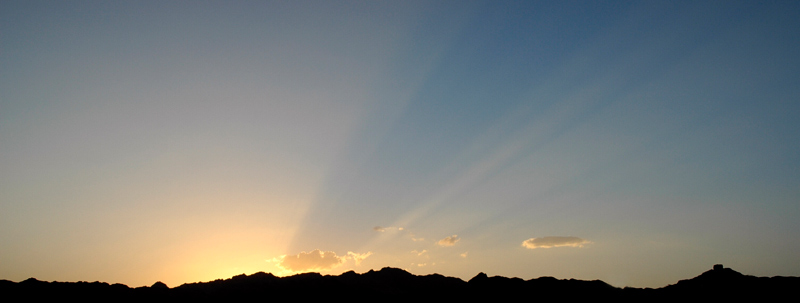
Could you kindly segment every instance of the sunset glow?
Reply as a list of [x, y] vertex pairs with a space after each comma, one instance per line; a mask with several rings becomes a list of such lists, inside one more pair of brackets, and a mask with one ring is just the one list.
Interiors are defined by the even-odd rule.
[[103, 281], [137, 287], [161, 281], [171, 286], [263, 271], [282, 276], [311, 271], [329, 274], [397, 267], [418, 275], [436, 273], [468, 280], [479, 272], [528, 279], [544, 276], [606, 281], [616, 286], [658, 287], [692, 276], [719, 263], [756, 276], [800, 275], [800, 88], [800, 1], [196, 1], [3, 1], [0, 5], [0, 280]]

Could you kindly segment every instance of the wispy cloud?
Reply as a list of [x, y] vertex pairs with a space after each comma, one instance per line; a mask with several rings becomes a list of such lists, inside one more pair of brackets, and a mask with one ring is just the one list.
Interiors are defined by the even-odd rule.
[[394, 234], [394, 232], [402, 234], [405, 237], [415, 242], [424, 241], [425, 239], [421, 237], [416, 237], [416, 235], [410, 231], [402, 227], [391, 227], [376, 226], [371, 229], [376, 232]]
[[591, 242], [581, 238], [569, 236], [545, 236], [547, 237], [531, 238], [522, 242], [522, 246], [529, 249], [543, 248], [564, 247], [583, 247], [583, 245], [591, 243]]
[[272, 260], [277, 262], [277, 266], [285, 270], [295, 272], [318, 271], [328, 270], [342, 265], [346, 260], [351, 259], [358, 265], [363, 260], [370, 256], [373, 252], [369, 252], [361, 254], [352, 252], [348, 252], [346, 256], [337, 256], [336, 252], [328, 251], [322, 251], [318, 249], [307, 253], [303, 251], [296, 255], [285, 255]]
[[441, 246], [452, 246], [456, 244], [460, 239], [457, 235], [453, 235], [448, 237], [447, 237], [438, 241], [437, 244]]
[[348, 252], [347, 255], [347, 256], [354, 261], [355, 265], [360, 265], [361, 261], [362, 261], [371, 255], [372, 255], [372, 252], [369, 252], [361, 254], [356, 253], [352, 252]]
[[373, 227], [373, 230], [379, 232], [384, 232], [394, 230], [401, 231], [405, 230], [401, 227], [386, 227], [377, 226]]

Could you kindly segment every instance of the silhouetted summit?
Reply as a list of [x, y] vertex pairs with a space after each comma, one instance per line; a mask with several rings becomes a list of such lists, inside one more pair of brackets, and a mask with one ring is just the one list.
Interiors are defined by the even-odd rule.
[[168, 289], [169, 287], [164, 283], [160, 281], [156, 281], [151, 287], [150, 285], [150, 288], [157, 289]]
[[488, 277], [485, 273], [481, 272], [467, 282], [469, 283], [484, 283], [488, 278]]
[[713, 269], [691, 279], [679, 281], [675, 284], [656, 289], [646, 288], [617, 288], [599, 280], [591, 281], [545, 277], [527, 280], [497, 276], [490, 277], [481, 272], [467, 282], [457, 278], [435, 274], [418, 276], [401, 269], [387, 267], [377, 271], [371, 270], [362, 274], [349, 271], [337, 276], [306, 273], [283, 277], [261, 272], [250, 275], [239, 275], [223, 280], [185, 284], [172, 288], [159, 281], [148, 287], [131, 288], [125, 285], [96, 282], [46, 282], [31, 278], [18, 283], [0, 279], [0, 291], [9, 298], [23, 298], [27, 300], [52, 300], [79, 299], [83, 301], [167, 301], [182, 300], [205, 301], [259, 300], [306, 300], [310, 299], [391, 300], [514, 300], [525, 299], [571, 301], [597, 299], [611, 299], [617, 301], [690, 301], [751, 298], [766, 299], [776, 299], [792, 294], [800, 285], [800, 277], [778, 277], [766, 278], [745, 275], [717, 264]]
[[660, 289], [664, 297], [677, 298], [687, 294], [693, 294], [696, 298], [709, 299], [738, 299], [749, 298], [762, 300], [766, 298], [777, 298], [792, 292], [800, 286], [800, 277], [757, 277], [740, 273], [730, 268], [725, 268], [718, 263], [712, 270], [707, 271], [692, 279], [678, 281], [677, 284], [667, 286]]

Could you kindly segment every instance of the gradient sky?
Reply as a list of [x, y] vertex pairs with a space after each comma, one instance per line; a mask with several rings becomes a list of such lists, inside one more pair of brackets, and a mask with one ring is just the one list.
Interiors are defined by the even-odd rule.
[[526, 279], [541, 277], [600, 279], [616, 286], [659, 287], [695, 276], [719, 263], [749, 275], [800, 275], [800, 32], [800, 1], [405, 1], [0, 1], [0, 280], [99, 281], [141, 286], [161, 280], [171, 286], [263, 271], [283, 275], [312, 270], [326, 274], [396, 267], [418, 274], [438, 273], [468, 279], [480, 272]]

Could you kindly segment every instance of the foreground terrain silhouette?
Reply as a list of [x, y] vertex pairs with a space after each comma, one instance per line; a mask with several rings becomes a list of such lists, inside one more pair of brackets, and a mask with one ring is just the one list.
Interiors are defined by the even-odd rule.
[[0, 291], [4, 299], [21, 300], [57, 300], [72, 299], [83, 301], [224, 301], [242, 300], [253, 301], [299, 300], [318, 299], [322, 300], [341, 299], [364, 301], [433, 300], [523, 300], [527, 301], [550, 300], [570, 301], [600, 299], [611, 299], [617, 301], [688, 301], [699, 301], [727, 299], [780, 299], [791, 298], [800, 287], [800, 277], [758, 277], [746, 275], [716, 264], [713, 269], [693, 278], [660, 288], [617, 288], [599, 280], [589, 281], [548, 277], [527, 280], [497, 276], [489, 277], [485, 273], [480, 273], [468, 281], [436, 274], [417, 276], [400, 269], [387, 267], [380, 270], [360, 274], [350, 271], [337, 276], [307, 273], [284, 277], [277, 277], [269, 273], [260, 272], [248, 276], [243, 274], [228, 279], [186, 284], [171, 288], [159, 281], [149, 287], [131, 288], [122, 284], [111, 284], [100, 282], [45, 282], [32, 278], [19, 282], [0, 280]]

